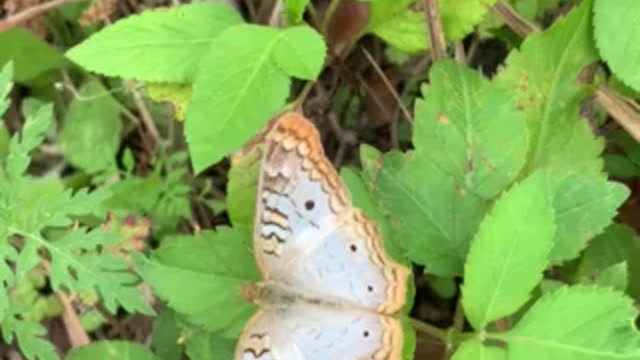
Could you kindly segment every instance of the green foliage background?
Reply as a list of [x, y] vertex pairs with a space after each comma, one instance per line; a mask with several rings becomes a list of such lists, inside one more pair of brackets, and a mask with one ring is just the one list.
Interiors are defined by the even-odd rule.
[[[81, 319], [88, 332], [106, 323], [99, 308], [114, 316], [120, 312], [154, 316], [150, 349], [129, 340], [98, 340], [64, 354], [64, 359], [179, 359], [183, 353], [194, 359], [230, 359], [238, 335], [257, 307], [241, 299], [240, 288], [261, 280], [251, 252], [259, 151], [238, 152], [277, 112], [304, 105], [295, 96], [320, 80], [335, 59], [324, 22], [318, 30], [307, 23], [315, 11], [310, 1], [284, 0], [280, 27], [251, 24], [234, 8], [221, 3], [195, 3], [129, 16], [92, 34], [63, 53], [26, 31], [17, 29], [0, 33], [0, 116], [11, 107], [13, 81], [34, 93], [17, 110], [25, 120], [18, 132], [0, 127], [0, 257], [0, 327], [5, 343], [15, 343], [26, 359], [60, 359], [40, 320], [63, 313], [55, 294], [63, 294], [91, 310]], [[640, 294], [640, 239], [629, 226], [614, 221], [618, 210], [631, 195], [626, 185], [609, 177], [631, 182], [640, 175], [640, 145], [621, 129], [599, 137], [593, 130], [605, 127], [585, 121], [580, 114], [585, 100], [605, 83], [631, 99], [638, 99], [640, 43], [628, 41], [639, 36], [640, 2], [629, 0], [583, 0], [543, 31], [516, 42], [490, 10], [496, 0], [439, 1], [440, 17], [446, 43], [458, 42], [470, 35], [504, 40], [511, 47], [502, 67], [490, 78], [459, 61], [440, 60], [400, 99], [412, 104], [412, 122], [400, 148], [385, 152], [364, 144], [359, 147], [360, 167], [343, 167], [340, 173], [356, 205], [378, 224], [387, 252], [398, 261], [414, 267], [416, 279], [458, 308], [453, 326], [443, 329], [410, 317], [418, 282], [411, 278], [406, 307], [398, 316], [404, 324], [404, 360], [414, 358], [417, 332], [427, 332], [445, 344], [451, 359], [640, 359], [640, 335], [634, 323]], [[385, 45], [391, 62], [423, 55], [429, 50], [424, 13], [413, 0], [366, 0], [368, 21], [349, 41], [352, 47], [363, 37], [374, 36]], [[174, 104], [185, 144], [161, 138], [152, 147], [146, 168], [141, 169], [141, 155], [123, 137], [140, 124], [117, 89], [140, 96], [141, 87], [151, 99]], [[509, 2], [526, 20], [534, 21], [565, 4], [558, 0], [514, 0]], [[57, 71], [71, 73], [79, 85], [70, 101], [59, 101], [49, 87]], [[71, 177], [60, 169], [41, 175], [42, 152], [50, 143], [59, 148], [60, 163], [73, 169]], [[197, 212], [226, 213], [226, 221], [199, 228]], [[584, 69], [599, 60], [612, 72], [598, 71], [594, 81], [577, 81]], [[224, 192], [207, 177], [224, 168]], [[150, 118], [166, 117], [159, 105], [149, 102]], [[176, 134], [176, 122], [158, 124], [162, 134]], [[141, 288], [150, 287], [157, 302], [154, 307]], [[337, 11], [338, 2], [330, 0], [327, 12]], [[220, 164], [231, 155], [230, 166]]]

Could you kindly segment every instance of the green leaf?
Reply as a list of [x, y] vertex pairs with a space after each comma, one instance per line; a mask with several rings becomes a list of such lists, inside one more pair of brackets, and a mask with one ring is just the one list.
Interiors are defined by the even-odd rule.
[[573, 287], [564, 287], [545, 295], [533, 305], [510, 332], [491, 334], [487, 337], [506, 341], [509, 353], [509, 359], [518, 360], [536, 360], [540, 359], [557, 360], [573, 359], [588, 360], [640, 359], [640, 335], [633, 325], [637, 312], [633, 307], [632, 301], [621, 294], [607, 289], [592, 287], [577, 286]]
[[[393, 46], [410, 53], [427, 50], [429, 46], [427, 38], [427, 29], [424, 12], [410, 9], [406, 6], [415, 1], [403, 0], [388, 0], [375, 2], [371, 7], [371, 14], [367, 32], [372, 32]], [[496, 0], [459, 0], [455, 1], [442, 1], [438, 2], [440, 18], [446, 42], [451, 42], [459, 40], [472, 31], [474, 26], [480, 23]]]
[[180, 342], [180, 338], [182, 330], [178, 324], [176, 313], [170, 309], [164, 308], [154, 320], [153, 325], [151, 344], [155, 353], [164, 360], [179, 360], [181, 357], [185, 346]]
[[537, 173], [511, 188], [499, 198], [491, 211], [482, 222], [471, 246], [465, 267], [463, 291], [463, 305], [468, 319], [475, 329], [485, 328], [487, 324], [502, 317], [513, 313], [529, 299], [531, 292], [542, 278], [542, 273], [547, 265], [547, 257], [553, 245], [552, 241], [555, 229], [550, 190], [545, 175]]
[[430, 75], [431, 85], [423, 88], [423, 100], [417, 100], [413, 140], [415, 147], [419, 149], [430, 149], [424, 152], [441, 171], [455, 178], [460, 192], [470, 191], [486, 199], [492, 199], [505, 188], [516, 178], [525, 162], [528, 143], [526, 124], [522, 112], [516, 111], [514, 102], [510, 92], [499, 89], [480, 74], [451, 61], [440, 61], [431, 68]]
[[554, 241], [554, 247], [549, 258], [553, 263], [558, 263], [575, 258], [586, 245], [588, 241], [603, 231], [612, 221], [617, 212], [617, 208], [625, 201], [629, 194], [629, 190], [622, 184], [607, 181], [605, 177], [586, 174], [575, 174], [564, 178], [553, 180], [553, 204], [555, 211], [557, 228]]
[[470, 242], [485, 211], [486, 205], [482, 199], [470, 192], [460, 191], [456, 179], [442, 172], [429, 158], [424, 151], [416, 151], [406, 155], [395, 153], [385, 154], [373, 171], [369, 170], [368, 180], [373, 189], [373, 194], [390, 216], [395, 241], [403, 247], [412, 261], [426, 266], [426, 271], [439, 276], [453, 276], [462, 274], [465, 260]]
[[640, 38], [640, 24], [637, 20], [640, 16], [640, 2], [633, 0], [621, 0], [617, 1], [595, 0], [594, 5], [594, 35], [598, 50], [613, 72], [627, 85], [640, 92], [640, 74], [637, 70], [638, 61], [640, 61], [640, 43], [631, 40]]
[[153, 100], [157, 102], [169, 102], [175, 107], [176, 117], [179, 120], [184, 120], [188, 107], [189, 100], [191, 95], [191, 85], [186, 84], [168, 83], [146, 83], [146, 89], [147, 95]]
[[289, 91], [289, 80], [287, 75], [311, 78], [316, 76], [322, 62], [318, 56], [323, 45], [315, 32], [301, 28], [291, 28], [283, 30], [251, 25], [238, 25], [222, 33], [213, 43], [208, 54], [202, 62], [202, 70], [196, 78], [185, 126], [185, 132], [195, 173], [199, 172], [231, 152], [236, 150], [263, 126], [275, 112], [283, 106]]
[[3, 318], [0, 324], [2, 334], [6, 344], [10, 344], [15, 336], [21, 355], [30, 360], [58, 360], [59, 358], [52, 344], [43, 338], [47, 335], [47, 331], [43, 326], [36, 322], [26, 321], [21, 319], [21, 314], [16, 313], [7, 316]]
[[372, 32], [390, 45], [407, 53], [413, 53], [423, 51], [428, 49], [429, 45], [427, 38], [425, 16], [423, 12], [407, 9], [392, 17], [379, 26], [371, 29]]
[[452, 360], [506, 360], [508, 356], [504, 348], [486, 346], [478, 339], [473, 338], [465, 341], [460, 345], [451, 359]]
[[13, 68], [13, 62], [10, 61], [4, 65], [0, 71], [0, 117], [4, 114], [9, 104], [7, 97], [13, 85], [12, 81], [14, 69]]
[[315, 80], [322, 68], [324, 62], [326, 51], [326, 46], [321, 35], [312, 28], [308, 26], [299, 26], [288, 28], [284, 31], [281, 39], [275, 44], [274, 53], [274, 58], [277, 64], [287, 75], [301, 79], [308, 80]]
[[390, 21], [393, 17], [398, 15], [405, 11], [412, 3], [416, 2], [416, 0], [378, 0], [380, 1], [371, 2], [369, 20], [367, 29], [371, 30], [382, 26], [385, 22]]
[[30, 162], [29, 152], [36, 148], [42, 141], [44, 132], [50, 127], [53, 110], [52, 105], [47, 105], [41, 107], [33, 117], [28, 117], [21, 131], [20, 135], [14, 135], [11, 139], [9, 147], [9, 153], [6, 159], [4, 169], [7, 175], [11, 179], [18, 179], [28, 167]]
[[16, 235], [22, 238], [24, 243], [16, 259], [15, 275], [18, 280], [40, 263], [42, 254], [47, 253], [50, 263], [50, 284], [54, 291], [65, 289], [75, 292], [98, 292], [106, 309], [115, 314], [119, 305], [131, 313], [137, 311], [148, 314], [154, 313], [136, 287], [138, 280], [129, 270], [128, 262], [123, 258], [124, 254], [117, 254], [112, 249], [120, 244], [120, 238], [100, 227], [89, 232], [85, 227], [79, 227], [68, 230], [60, 237], [53, 240], [44, 237], [41, 232], [46, 227], [66, 227], [70, 225], [72, 216], [97, 214], [102, 211], [101, 204], [109, 194], [102, 189], [89, 193], [84, 190], [78, 191], [72, 196], [70, 191], [49, 187], [39, 189], [36, 185], [43, 182], [24, 178], [19, 178], [3, 183], [0, 189], [0, 234], [5, 243], [10, 236]]
[[591, 0], [585, 0], [563, 19], [558, 20], [543, 33], [528, 36], [519, 50], [513, 50], [506, 61], [506, 68], [496, 78], [497, 83], [515, 94], [518, 106], [525, 114], [530, 129], [531, 149], [527, 166], [527, 173], [541, 168], [562, 175], [579, 172], [586, 173], [600, 173], [603, 163], [599, 156], [603, 148], [601, 139], [596, 139], [587, 121], [578, 120], [579, 105], [588, 93], [587, 89], [578, 85], [576, 80], [580, 70], [597, 59], [591, 36]]
[[4, 32], [0, 32], [0, 47], [2, 50], [0, 53], [0, 66], [10, 61], [14, 62], [14, 81], [21, 83], [29, 83], [39, 76], [48, 72], [68, 66], [70, 64], [59, 51], [53, 48], [48, 44], [35, 36], [30, 31], [20, 28], [16, 28]]
[[640, 176], [640, 167], [635, 163], [625, 156], [616, 154], [606, 154], [603, 156], [605, 163], [605, 171], [612, 176], [619, 179], [629, 180], [631, 178]]
[[155, 171], [143, 178], [130, 176], [108, 187], [113, 194], [104, 204], [110, 210], [116, 210], [120, 212], [142, 212], [148, 214], [154, 221], [154, 233], [161, 233], [166, 230], [174, 233], [178, 222], [191, 216], [189, 193], [192, 189], [184, 183], [184, 178], [186, 170], [183, 165], [171, 167], [171, 171], [165, 176], [162, 172], [163, 166], [158, 164]]
[[99, 341], [71, 350], [65, 358], [65, 360], [152, 360], [161, 360], [156, 356], [146, 348], [140, 344], [126, 341]]
[[224, 4], [198, 3], [164, 9], [152, 10], [125, 18], [99, 32], [67, 52], [67, 57], [90, 71], [108, 75], [154, 82], [172, 82], [183, 83], [191, 81], [200, 65], [200, 60], [207, 52], [211, 43], [223, 30], [243, 22], [241, 17], [233, 8]]
[[606, 229], [606, 231], [592, 240], [589, 246], [584, 252], [575, 275], [579, 278], [594, 278], [598, 279], [605, 270], [623, 262], [627, 264], [628, 284], [627, 292], [637, 299], [640, 299], [640, 257], [636, 255], [640, 253], [640, 238], [638, 238], [631, 228], [625, 225], [615, 224]]
[[621, 262], [610, 266], [604, 269], [600, 275], [596, 280], [596, 282], [599, 286], [606, 287], [610, 287], [616, 290], [623, 292], [627, 289], [628, 285], [628, 273], [627, 271], [628, 267], [626, 262]]
[[230, 220], [234, 227], [242, 227], [248, 229], [252, 229], [254, 224], [255, 208], [257, 188], [261, 157], [261, 151], [257, 148], [255, 148], [247, 154], [241, 154], [232, 157], [227, 190], [226, 204]]
[[202, 68], [207, 70], [199, 73], [192, 88], [192, 96], [185, 125], [185, 132], [194, 169], [196, 173], [219, 160], [228, 153], [237, 149], [253, 134], [264, 125], [271, 115], [283, 106], [289, 90], [289, 79], [276, 65], [271, 58], [276, 44], [283, 35], [274, 29], [247, 25], [234, 27], [223, 33], [212, 45], [208, 55], [202, 62]]
[[119, 144], [122, 125], [119, 117], [120, 111], [118, 103], [96, 79], [91, 79], [81, 86], [79, 90], [80, 97], [74, 99], [71, 103], [64, 119], [63, 127], [59, 135], [60, 146], [67, 161], [89, 173], [93, 173], [115, 169], [115, 157]]
[[223, 336], [221, 333], [214, 333], [197, 329], [188, 340], [186, 344], [186, 351], [191, 359], [206, 360], [210, 360], [233, 359], [235, 350], [236, 339]]
[[260, 280], [251, 251], [251, 233], [245, 230], [227, 228], [216, 232], [207, 231], [193, 236], [177, 236], [165, 239], [159, 249], [155, 251], [153, 259], [149, 260], [141, 258], [137, 258], [137, 269], [147, 283], [153, 288], [155, 293], [173, 309], [193, 323], [203, 327], [209, 331], [223, 331], [231, 337], [237, 335], [255, 309], [255, 306], [249, 303], [241, 297], [241, 286]]
[[458, 285], [455, 278], [447, 277], [432, 276], [429, 280], [428, 284], [431, 289], [440, 297], [444, 299], [452, 299], [458, 292]]
[[292, 24], [297, 24], [301, 22], [306, 8], [310, 0], [284, 0], [285, 12], [288, 22]]
[[[140, 312], [146, 314], [153, 314], [153, 310], [149, 306], [136, 286], [139, 278], [130, 272], [128, 262], [120, 256], [107, 250], [117, 244], [119, 239], [99, 228], [88, 232], [80, 228], [68, 233], [54, 242], [48, 242], [38, 234], [22, 231], [16, 232], [29, 240], [34, 245], [33, 252], [39, 247], [47, 248], [51, 258], [51, 267], [50, 280], [54, 290], [59, 290], [63, 285], [77, 292], [89, 292], [96, 289], [100, 295], [105, 308], [112, 313], [116, 312], [119, 305], [130, 312]], [[28, 252], [23, 248], [21, 255]]]

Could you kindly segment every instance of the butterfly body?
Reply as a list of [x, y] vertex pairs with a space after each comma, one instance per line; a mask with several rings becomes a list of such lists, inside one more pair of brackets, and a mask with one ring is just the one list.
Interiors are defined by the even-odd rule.
[[261, 308], [248, 323], [239, 339], [235, 360], [318, 360], [322, 359], [357, 360], [401, 360], [403, 334], [400, 324], [393, 316], [404, 306], [410, 270], [391, 259], [386, 253], [376, 226], [352, 205], [346, 189], [322, 150], [319, 135], [313, 125], [297, 113], [288, 113], [279, 117], [266, 132], [258, 186], [256, 214], [254, 225], [254, 254], [264, 282], [255, 286], [252, 299]]

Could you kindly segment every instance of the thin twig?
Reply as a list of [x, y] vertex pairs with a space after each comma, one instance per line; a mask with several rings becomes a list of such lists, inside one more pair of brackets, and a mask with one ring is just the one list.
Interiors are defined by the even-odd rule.
[[[79, 319], [78, 315], [72, 305], [71, 301], [67, 295], [61, 291], [57, 291], [55, 294], [63, 308], [63, 314], [62, 318], [68, 338], [72, 348], [74, 348], [89, 344], [90, 340], [88, 335], [82, 326]], [[49, 261], [43, 259], [41, 263], [46, 272], [51, 274], [51, 266]]]
[[255, 6], [252, 0], [244, 0], [244, 2], [248, 10], [249, 16], [251, 20], [255, 20], [257, 16], [257, 11]]
[[380, 77], [396, 101], [406, 119], [411, 123], [413, 123], [413, 118], [411, 114], [402, 101], [402, 100], [394, 87], [390, 82], [382, 70], [379, 66], [375, 61], [369, 52], [364, 48], [362, 48], [363, 53], [369, 62], [376, 72]]
[[297, 110], [301, 109], [304, 102], [308, 95], [314, 87], [315, 83], [314, 81], [307, 81], [304, 86], [300, 93], [297, 97], [292, 104], [292, 107]]
[[[90, 96], [84, 96], [79, 93], [77, 89], [74, 85], [70, 78], [69, 74], [64, 70], [62, 70], [61, 73], [62, 74], [63, 82], [55, 84], [58, 90], [67, 90], [71, 94], [73, 98], [83, 101], [89, 101], [102, 96], [113, 93], [121, 89], [115, 90], [116, 89], [109, 90], [103, 94], [99, 94]], [[134, 124], [138, 125], [139, 121], [137, 117], [128, 110], [121, 102], [116, 100], [116, 102], [122, 114]]]
[[331, 0], [326, 11], [325, 12], [322, 23], [321, 29], [322, 33], [325, 37], [326, 38], [328, 38], [328, 29], [332, 19], [335, 11], [340, 3], [341, 0]]
[[606, 109], [607, 111], [636, 141], [640, 141], [640, 106], [632, 101], [625, 98], [609, 88], [605, 86], [600, 86], [595, 93], [595, 98], [599, 105]]
[[37, 5], [30, 8], [14, 15], [10, 16], [4, 20], [0, 21], [0, 33], [8, 30], [20, 25], [25, 22], [30, 20], [45, 12], [64, 5], [87, 0], [54, 0], [49, 2]]
[[454, 56], [455, 61], [461, 64], [465, 64], [466, 62], [467, 57], [465, 53], [464, 45], [462, 41], [459, 41], [455, 43]]
[[140, 118], [143, 124], [152, 140], [153, 146], [154, 147], [158, 145], [160, 140], [160, 136], [154, 121], [140, 93], [135, 88], [135, 86], [131, 86], [132, 91], [132, 96], [140, 114]]
[[439, 15], [438, 0], [422, 0], [424, 8], [427, 29], [427, 33], [431, 52], [430, 52], [433, 62], [446, 58], [444, 35]]
[[281, 25], [282, 14], [284, 7], [283, 1], [281, 0], [276, 0], [276, 1], [272, 10], [272, 11], [269, 22], [269, 26], [276, 27], [280, 27]]
[[503, 1], [498, 1], [490, 10], [513, 31], [521, 37], [525, 37], [533, 32], [538, 32], [541, 30], [536, 25], [528, 21], [524, 18], [508, 4]]
[[75, 348], [89, 344], [90, 340], [88, 335], [81, 324], [77, 313], [76, 313], [70, 300], [63, 292], [56, 292], [56, 295], [64, 310], [62, 318], [67, 334], [69, 340], [72, 348]]

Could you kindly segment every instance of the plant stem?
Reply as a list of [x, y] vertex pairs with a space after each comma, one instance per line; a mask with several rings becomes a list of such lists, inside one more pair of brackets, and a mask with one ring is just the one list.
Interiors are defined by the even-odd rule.
[[302, 90], [298, 96], [291, 105], [296, 110], [303, 107], [302, 106], [302, 105], [315, 84], [315, 81], [307, 81], [304, 86]]
[[331, 0], [325, 13], [323, 18], [321, 30], [325, 38], [328, 38], [328, 28], [334, 13], [340, 3], [341, 0]]
[[462, 297], [460, 297], [457, 302], [453, 321], [453, 326], [456, 331], [461, 332], [464, 330], [464, 321], [465, 319], [464, 314], [464, 310], [462, 304], [462, 300], [461, 302]]
[[412, 318], [410, 318], [413, 328], [419, 332], [424, 333], [441, 340], [443, 343], [447, 343], [448, 334], [446, 330], [441, 329], [429, 324], [419, 320]]
[[540, 30], [535, 24], [528, 21], [523, 17], [508, 4], [503, 1], [498, 1], [491, 9], [493, 13], [518, 35], [521, 37], [525, 37], [533, 32], [539, 32]]
[[431, 58], [434, 63], [446, 57], [446, 48], [443, 30], [439, 15], [438, 0], [423, 0], [424, 11], [425, 15], [427, 29], [426, 29], [430, 47], [431, 54]]
[[1, 21], [0, 22], [0, 33], [8, 30], [17, 26], [45, 12], [50, 10], [64, 5], [82, 1], [86, 0], [54, 0], [52, 1], [34, 6], [19, 13], [11, 16]]

